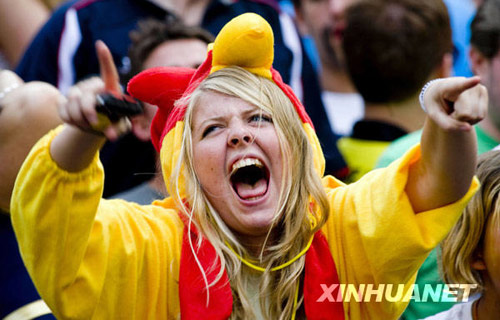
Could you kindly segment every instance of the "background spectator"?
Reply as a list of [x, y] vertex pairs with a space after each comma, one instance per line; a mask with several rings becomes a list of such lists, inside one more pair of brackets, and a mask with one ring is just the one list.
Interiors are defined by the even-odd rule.
[[[72, 0], [57, 9], [34, 39], [16, 70], [24, 80], [39, 80], [54, 84], [64, 93], [74, 82], [99, 73], [97, 57], [94, 50], [95, 41], [99, 39], [106, 43], [110, 49], [120, 74], [127, 74], [130, 68], [130, 62], [126, 54], [130, 43], [129, 32], [135, 28], [138, 20], [150, 17], [163, 19], [178, 12], [185, 13], [178, 16], [194, 25], [200, 22], [202, 27], [215, 34], [232, 18], [244, 12], [255, 12], [264, 17], [271, 25], [275, 33], [275, 49], [276, 55], [274, 66], [281, 74], [285, 82], [289, 83], [308, 108], [313, 111], [320, 99], [320, 91], [315, 72], [307, 56], [303, 54], [300, 39], [290, 16], [280, 10], [277, 2], [241, 0], [233, 2], [214, 0], [193, 3], [183, 0], [176, 3], [174, 8], [165, 1], [123, 0], [92, 1], [84, 0]], [[131, 134], [115, 142], [108, 142], [101, 151], [100, 155], [107, 177], [103, 195], [107, 197], [142, 183], [150, 178], [150, 173], [155, 172], [155, 153], [150, 144], [141, 141]], [[326, 119], [319, 114], [310, 112], [324, 150], [327, 163], [327, 172], [342, 177], [347, 173], [346, 167], [336, 147], [337, 139], [329, 129]]]
[[419, 104], [419, 94], [422, 87], [429, 80], [450, 75], [452, 63], [452, 50], [451, 31], [448, 13], [445, 4], [440, 0], [358, 0], [346, 10], [343, 43], [347, 66], [353, 83], [365, 101], [365, 113], [363, 119], [355, 123], [352, 135], [339, 139], [338, 146], [351, 171], [350, 181], [355, 181], [375, 167], [376, 161], [390, 142], [408, 133], [419, 129], [423, 126], [425, 115]]
[[[131, 32], [132, 43], [129, 49], [129, 56], [131, 64], [131, 69], [127, 78], [129, 78], [145, 69], [162, 66], [170, 66], [196, 68], [205, 60], [208, 44], [214, 41], [214, 37], [202, 28], [193, 26], [186, 26], [178, 19], [173, 17], [165, 21], [151, 19], [138, 21], [138, 29]], [[149, 180], [131, 189], [116, 194], [111, 198], [120, 198], [142, 204], [150, 204], [153, 200], [162, 199], [166, 196], [165, 184], [163, 180], [159, 159], [157, 154], [157, 169]], [[152, 119], [157, 110], [156, 106], [144, 102], [145, 114], [131, 118], [134, 135], [145, 141], [151, 141], [150, 127]]]

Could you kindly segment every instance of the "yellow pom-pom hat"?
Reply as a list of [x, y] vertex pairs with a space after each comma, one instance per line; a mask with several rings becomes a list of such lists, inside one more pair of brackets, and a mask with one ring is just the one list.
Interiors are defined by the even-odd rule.
[[[178, 160], [184, 126], [184, 117], [186, 106], [173, 108], [175, 101], [192, 93], [205, 78], [210, 74], [226, 67], [239, 66], [259, 76], [272, 80], [287, 96], [291, 100], [309, 138], [315, 153], [315, 164], [318, 174], [323, 175], [324, 169], [324, 158], [313, 125], [302, 104], [288, 85], [284, 83], [280, 75], [272, 66], [274, 55], [274, 38], [272, 29], [268, 22], [258, 15], [253, 13], [245, 13], [233, 19], [225, 25], [209, 48], [206, 60], [198, 69], [175, 67], [159, 67], [146, 70], [140, 73], [130, 80], [127, 91], [136, 98], [154, 105], [159, 108], [153, 120], [151, 128], [152, 141], [155, 147], [161, 154], [162, 167], [165, 180], [169, 181], [172, 171]], [[177, 190], [183, 196], [185, 190]], [[182, 188], [185, 184], [179, 183]]]

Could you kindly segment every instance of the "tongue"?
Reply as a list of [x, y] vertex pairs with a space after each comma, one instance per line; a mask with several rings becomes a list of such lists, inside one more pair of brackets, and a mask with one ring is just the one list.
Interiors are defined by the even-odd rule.
[[260, 179], [254, 185], [246, 184], [248, 183], [239, 182], [235, 183], [235, 189], [240, 198], [245, 199], [262, 196], [264, 195], [267, 189], [267, 181], [264, 179]]

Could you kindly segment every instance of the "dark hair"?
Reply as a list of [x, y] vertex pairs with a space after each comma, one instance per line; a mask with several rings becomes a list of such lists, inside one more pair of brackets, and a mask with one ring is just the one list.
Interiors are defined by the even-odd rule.
[[137, 29], [130, 32], [131, 45], [129, 46], [128, 56], [130, 60], [130, 71], [126, 76], [125, 83], [138, 73], [143, 70], [143, 63], [155, 49], [166, 41], [184, 39], [198, 39], [208, 44], [214, 41], [214, 36], [203, 28], [195, 26], [186, 26], [180, 19], [173, 16], [169, 16], [164, 21], [151, 18], [139, 20]]
[[496, 0], [485, 0], [480, 6], [471, 24], [471, 44], [481, 52], [486, 57], [490, 59], [495, 56], [500, 48], [500, 1]]
[[432, 71], [440, 64], [445, 53], [452, 52], [451, 27], [447, 9], [442, 0], [360, 0], [348, 8], [346, 12], [346, 26], [343, 42], [347, 65], [352, 81], [366, 102], [378, 103], [403, 101], [416, 93], [428, 79]]

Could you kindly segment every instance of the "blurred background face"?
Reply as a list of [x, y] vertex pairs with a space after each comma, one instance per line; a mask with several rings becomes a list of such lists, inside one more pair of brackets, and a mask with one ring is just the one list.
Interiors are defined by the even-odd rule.
[[[177, 40], [170, 40], [157, 47], [148, 57], [143, 64], [143, 69], [145, 69], [162, 66], [177, 67], [183, 67], [196, 68], [204, 62], [207, 52], [207, 44], [199, 39], [179, 39]], [[157, 110], [156, 106], [144, 103], [144, 114], [132, 119], [134, 134], [141, 140], [147, 141], [151, 138], [149, 133], [151, 122]]]
[[500, 128], [500, 49], [491, 59], [484, 56], [476, 49], [472, 47], [470, 54], [472, 67], [475, 74], [481, 76], [481, 82], [487, 87], [489, 98], [489, 106], [488, 111], [489, 119], [492, 121], [496, 128]]
[[488, 89], [489, 95], [489, 104], [490, 112], [495, 123], [498, 128], [500, 128], [500, 51], [488, 62], [489, 66], [485, 76], [481, 79]]
[[344, 60], [341, 45], [341, 36], [345, 26], [344, 18], [345, 10], [357, 0], [301, 0], [301, 7], [297, 8], [297, 16], [299, 24], [302, 30], [313, 38], [318, 51], [321, 62], [323, 66], [327, 67], [344, 69]]
[[149, 56], [144, 63], [144, 69], [160, 66], [189, 67], [196, 68], [205, 60], [207, 52], [207, 45], [203, 41], [196, 39], [180, 39], [176, 40], [170, 40], [157, 47]]

